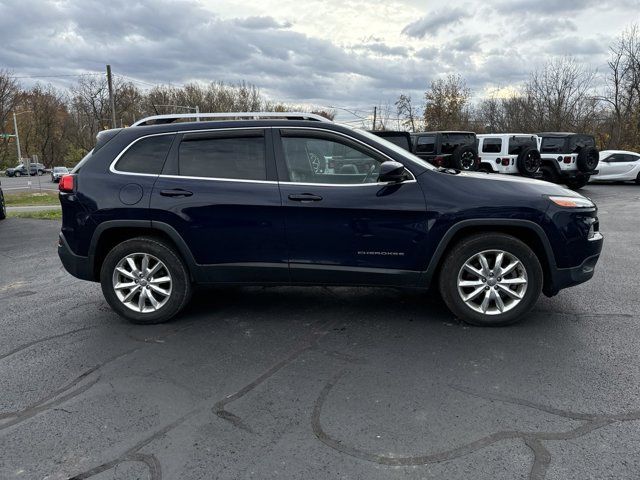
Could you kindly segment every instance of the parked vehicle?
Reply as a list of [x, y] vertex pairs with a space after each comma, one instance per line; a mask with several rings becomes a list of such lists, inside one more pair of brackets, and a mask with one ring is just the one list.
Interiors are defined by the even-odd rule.
[[541, 157], [538, 148], [538, 136], [527, 134], [509, 134], [487, 134], [477, 135], [478, 141], [478, 154], [480, 158], [480, 170], [488, 172], [527, 176], [528, 177], [538, 177], [541, 164]]
[[54, 167], [51, 171], [51, 181], [55, 183], [59, 182], [60, 178], [65, 174], [69, 173], [69, 171], [67, 167], [61, 166], [57, 166], [59, 167]]
[[[15, 167], [6, 169], [5, 174], [9, 177], [14, 177], [27, 176], [27, 166], [23, 164], [20, 164]], [[29, 167], [29, 175], [33, 176], [38, 175], [43, 175], [46, 169], [44, 165], [40, 163], [30, 163], [28, 169]]]
[[575, 191], [588, 183], [590, 176], [598, 173], [599, 153], [595, 146], [595, 138], [590, 135], [570, 133], [549, 132], [538, 134], [538, 142], [542, 160], [541, 171], [544, 179], [551, 182], [564, 184]]
[[438, 167], [452, 168], [464, 171], [475, 171], [479, 169], [479, 160], [476, 147], [476, 134], [472, 132], [444, 131], [437, 132], [424, 132], [411, 134], [412, 141], [412, 150], [415, 155]]
[[640, 154], [634, 152], [618, 150], [607, 150], [600, 152], [599, 172], [591, 176], [590, 181], [634, 181], [640, 185]]
[[[133, 127], [100, 132], [93, 150], [59, 184], [63, 218], [58, 250], [63, 266], [75, 277], [100, 282], [106, 300], [116, 312], [136, 323], [156, 323], [172, 319], [189, 301], [193, 283], [256, 285], [353, 285], [438, 288], [446, 304], [459, 319], [478, 325], [504, 325], [517, 321], [531, 309], [541, 292], [550, 295], [591, 278], [603, 244], [595, 205], [588, 199], [562, 187], [528, 178], [467, 172], [438, 168], [378, 136], [339, 125], [313, 114], [250, 113], [199, 114], [200, 122], [169, 123], [196, 117], [190, 114], [156, 116], [138, 121]], [[367, 172], [316, 171], [308, 152], [321, 147], [324, 153], [337, 151], [349, 157], [368, 158], [373, 167]]]
[[6, 218], [6, 206], [4, 197], [3, 192], [1, 186], [1, 182], [0, 185], [0, 220], [2, 220]]
[[404, 149], [413, 153], [412, 143], [412, 138], [410, 133], [406, 131], [369, 131], [372, 133]]

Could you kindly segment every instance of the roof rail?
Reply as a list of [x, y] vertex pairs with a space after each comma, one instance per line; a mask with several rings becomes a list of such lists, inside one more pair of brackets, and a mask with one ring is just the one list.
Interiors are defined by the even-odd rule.
[[197, 113], [175, 114], [169, 114], [157, 115], [146, 117], [135, 122], [130, 126], [142, 126], [152, 124], [163, 124], [172, 123], [177, 120], [186, 119], [194, 119], [199, 122], [202, 119], [229, 119], [227, 120], [246, 119], [279, 118], [293, 120], [310, 120], [328, 122], [332, 121], [320, 115], [310, 113], [298, 112], [227, 112], [225, 113]]

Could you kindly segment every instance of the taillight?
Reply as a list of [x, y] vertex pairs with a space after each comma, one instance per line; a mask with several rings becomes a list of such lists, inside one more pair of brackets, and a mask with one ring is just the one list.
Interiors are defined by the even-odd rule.
[[63, 192], [70, 193], [74, 191], [75, 175], [73, 174], [67, 174], [62, 176], [59, 182], [59, 191]]
[[434, 164], [439, 167], [443, 166], [444, 161], [444, 157], [440, 156], [436, 156], [434, 159]]
[[508, 158], [503, 158], [502, 161], [502, 166], [509, 166], [510, 163], [510, 159]]
[[569, 156], [565, 156], [564, 159], [564, 163], [567, 164], [571, 163], [571, 157]]

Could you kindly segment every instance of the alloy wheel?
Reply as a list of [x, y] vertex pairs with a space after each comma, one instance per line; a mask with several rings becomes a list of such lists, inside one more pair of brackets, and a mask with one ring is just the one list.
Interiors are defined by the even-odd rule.
[[126, 256], [119, 261], [113, 272], [112, 278], [113, 288], [118, 299], [128, 308], [139, 313], [148, 313], [157, 311], [165, 305], [171, 296], [172, 286], [172, 277], [166, 265], [155, 256], [145, 253], [134, 253]]
[[465, 304], [474, 311], [487, 315], [498, 315], [506, 312], [516, 307], [524, 298], [528, 283], [527, 273], [521, 261], [511, 253], [501, 250], [487, 250], [473, 255], [463, 265], [458, 274], [457, 281], [458, 293]]
[[464, 153], [463, 153], [461, 157], [461, 165], [464, 170], [468, 170], [472, 168], [474, 164], [475, 154], [474, 156], [473, 152], [468, 151]]

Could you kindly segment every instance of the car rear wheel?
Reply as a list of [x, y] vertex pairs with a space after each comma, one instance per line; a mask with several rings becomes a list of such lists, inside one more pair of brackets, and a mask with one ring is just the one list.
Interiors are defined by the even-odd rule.
[[190, 279], [186, 266], [174, 249], [158, 239], [147, 237], [140, 237], [125, 241], [114, 247], [107, 255], [101, 267], [100, 278], [103, 293], [107, 301], [116, 312], [134, 323], [149, 324], [166, 322], [179, 313], [189, 300], [191, 295], [191, 286]]
[[517, 322], [531, 309], [538, 298], [542, 289], [543, 275], [540, 263], [534, 252], [523, 242], [509, 235], [498, 233], [475, 235], [461, 241], [449, 252], [442, 266], [439, 285], [442, 298], [455, 316], [468, 323], [480, 326], [502, 326]]

